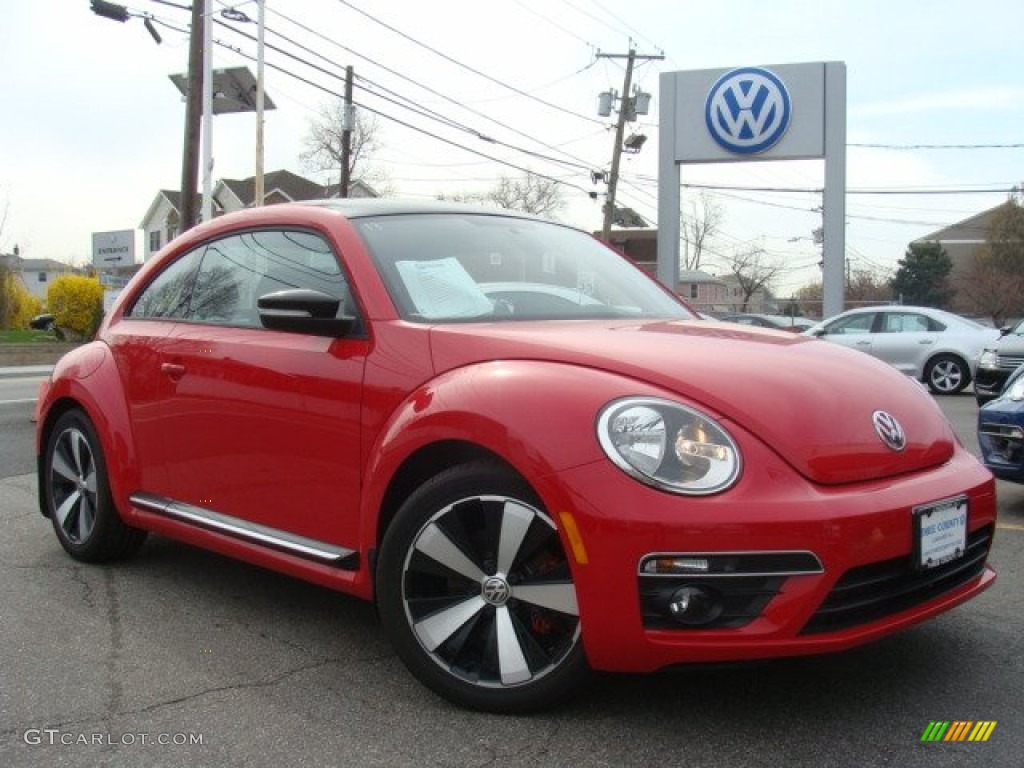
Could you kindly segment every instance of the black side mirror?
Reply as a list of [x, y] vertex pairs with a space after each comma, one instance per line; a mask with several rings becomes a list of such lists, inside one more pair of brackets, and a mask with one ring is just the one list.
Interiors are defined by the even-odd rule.
[[261, 322], [264, 328], [331, 337], [344, 337], [353, 329], [356, 318], [343, 315], [343, 301], [319, 291], [308, 289], [289, 289], [264, 295], [258, 298], [257, 305]]

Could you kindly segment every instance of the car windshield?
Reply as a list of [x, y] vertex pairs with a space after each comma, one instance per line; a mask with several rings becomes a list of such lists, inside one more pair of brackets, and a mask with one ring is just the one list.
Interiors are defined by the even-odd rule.
[[627, 261], [585, 233], [549, 222], [496, 215], [446, 213], [382, 216], [357, 219], [352, 222], [364, 240], [403, 319], [420, 322], [510, 321], [544, 319], [579, 319], [617, 317], [658, 318], [693, 318], [692, 313]]

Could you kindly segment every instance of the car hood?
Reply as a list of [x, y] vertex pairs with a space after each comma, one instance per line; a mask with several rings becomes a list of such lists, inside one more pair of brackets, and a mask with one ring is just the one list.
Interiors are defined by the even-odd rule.
[[[615, 322], [569, 321], [537, 323], [506, 323], [436, 326], [431, 333], [432, 354], [437, 372], [494, 359], [532, 359], [568, 363], [613, 372], [664, 388], [737, 424], [765, 442], [806, 478], [821, 484], [839, 484], [887, 477], [928, 468], [949, 460], [955, 449], [955, 435], [935, 403], [918, 383], [869, 356], [828, 343], [791, 334], [702, 321]], [[873, 413], [884, 410], [898, 420], [908, 440], [904, 451], [894, 451], [885, 445], [874, 427]]]

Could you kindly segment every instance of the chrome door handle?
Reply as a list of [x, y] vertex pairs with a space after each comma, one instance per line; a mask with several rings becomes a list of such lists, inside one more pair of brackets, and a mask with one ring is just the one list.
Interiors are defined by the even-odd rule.
[[183, 376], [186, 370], [184, 364], [174, 363], [168, 363], [166, 362], [161, 364], [161, 371], [172, 379], [177, 380]]

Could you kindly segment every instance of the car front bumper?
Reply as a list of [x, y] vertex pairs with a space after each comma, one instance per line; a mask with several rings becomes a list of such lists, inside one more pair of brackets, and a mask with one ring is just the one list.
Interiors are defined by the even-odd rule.
[[[710, 498], [677, 497], [642, 486], [603, 461], [578, 467], [547, 478], [541, 489], [549, 508], [564, 521], [568, 512], [579, 535], [570, 543], [585, 647], [591, 666], [606, 671], [648, 672], [675, 664], [745, 660], [838, 651], [891, 634], [941, 613], [975, 596], [993, 583], [996, 574], [985, 564], [997, 514], [993, 478], [975, 459], [960, 448], [950, 462], [931, 470], [872, 482], [829, 487], [810, 484], [781, 461], [748, 463], [745, 477], [730, 491]], [[641, 573], [641, 563], [652, 556], [695, 558], [718, 554], [747, 556], [748, 563], [776, 563], [768, 584], [744, 583], [735, 591], [765, 594], [737, 598], [751, 615], [737, 622], [712, 623], [710, 628], [674, 622], [670, 603], [686, 585], [710, 585], [712, 595], [733, 589], [728, 574], [717, 579], [675, 577], [668, 589]], [[968, 553], [958, 562], [924, 573], [913, 567], [914, 535], [913, 510], [921, 505], [963, 496], [968, 500]], [[873, 603], [866, 611], [856, 609], [861, 596]], [[855, 610], [840, 609], [838, 620], [833, 609], [844, 601]]]
[[987, 405], [978, 412], [978, 439], [982, 454], [983, 463], [998, 478], [1013, 482], [1024, 483], [1024, 404], [1003, 398]]
[[980, 399], [992, 399], [998, 396], [1013, 370], [983, 368], [979, 367], [975, 372], [973, 383], [976, 396]]

